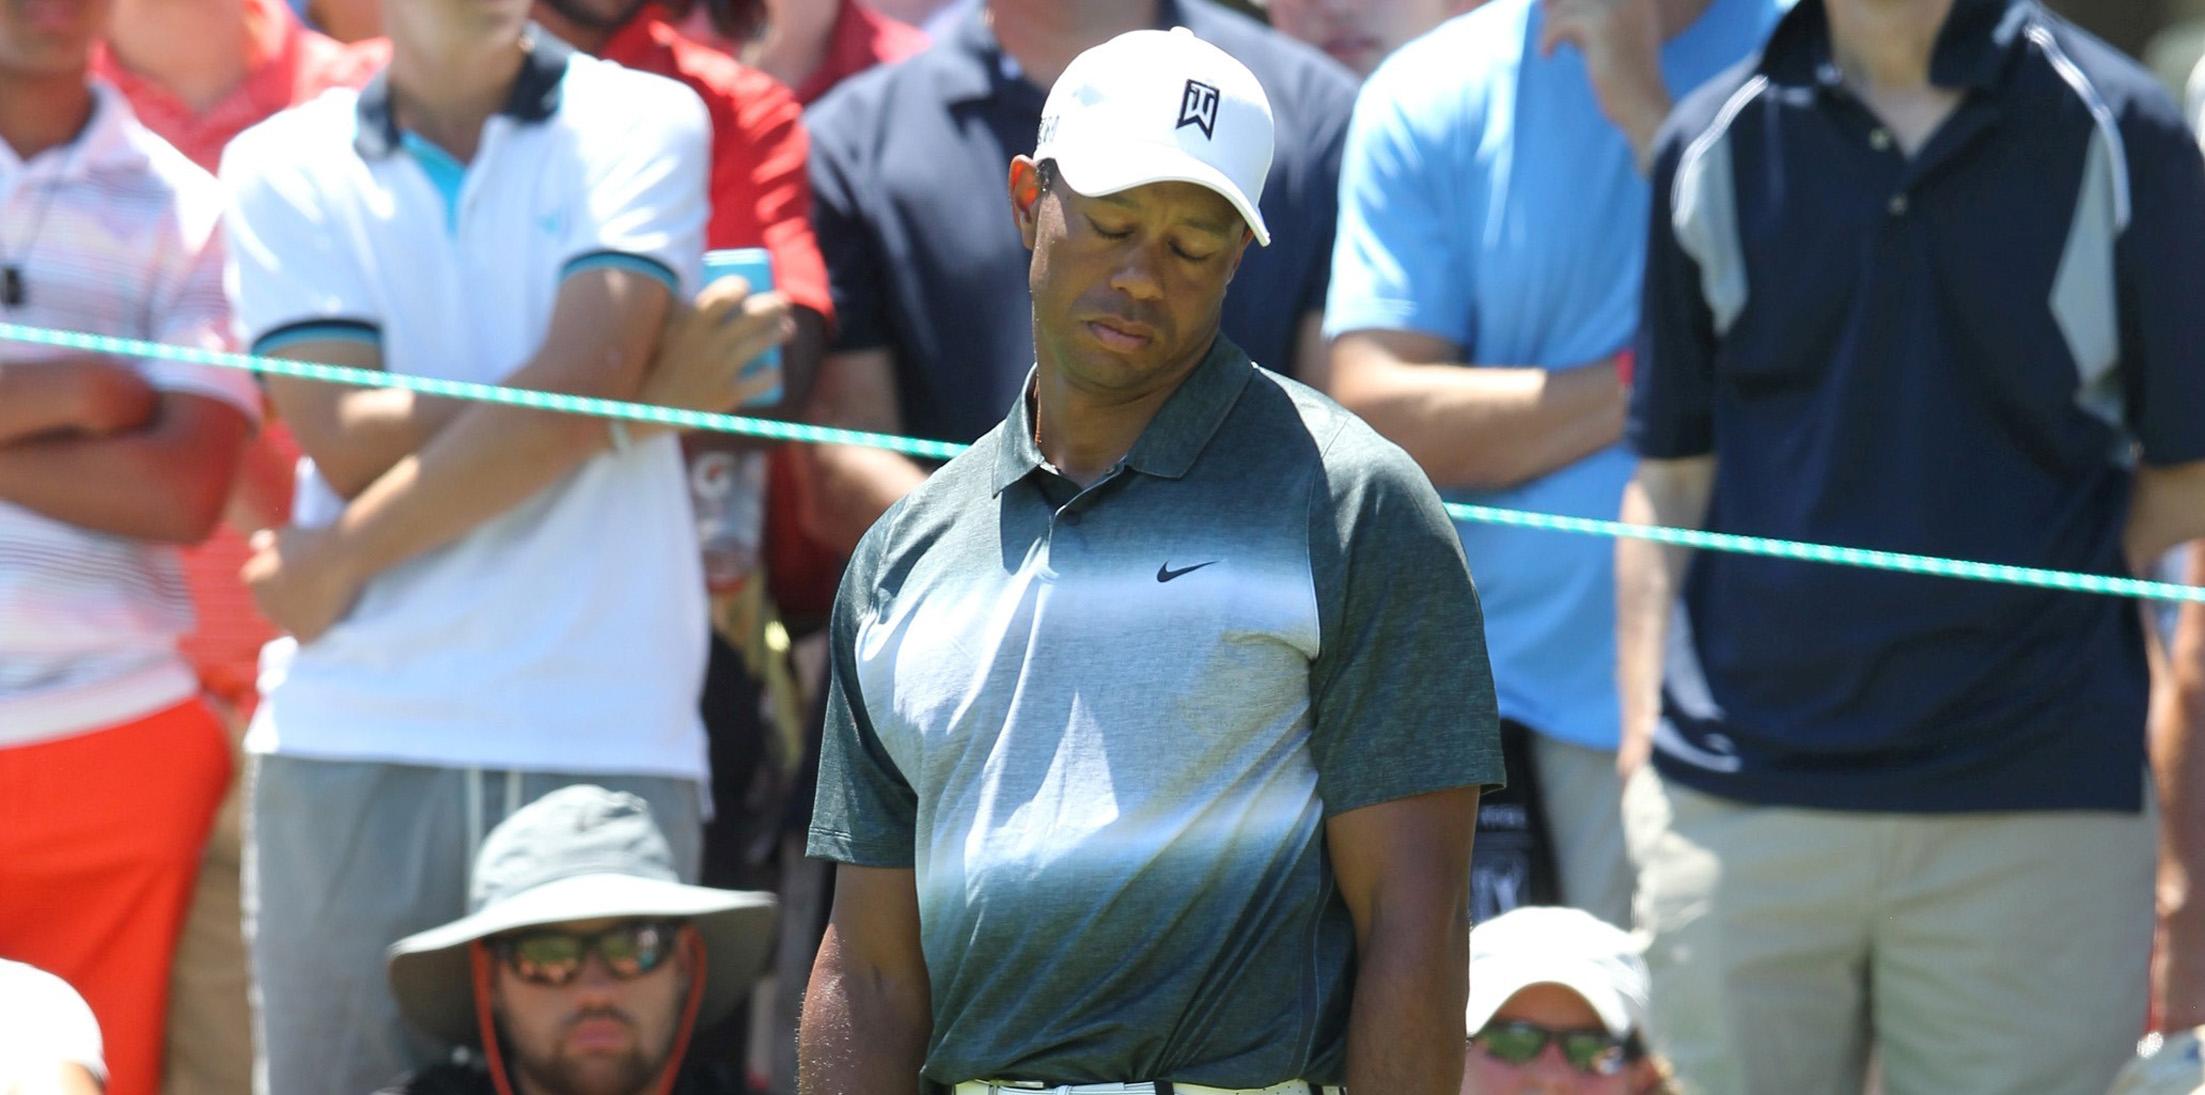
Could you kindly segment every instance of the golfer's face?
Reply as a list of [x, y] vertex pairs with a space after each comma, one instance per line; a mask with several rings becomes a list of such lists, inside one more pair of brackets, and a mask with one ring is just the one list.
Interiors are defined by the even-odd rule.
[[1135, 393], [1172, 379], [1192, 365], [1215, 336], [1223, 297], [1249, 239], [1244, 221], [1225, 198], [1206, 187], [1177, 182], [1153, 184], [1106, 196], [1081, 195], [1060, 179], [1036, 207], [1031, 281], [1038, 343], [1075, 384], [1090, 391]]
[[[687, 975], [679, 948], [673, 959], [646, 973], [622, 979], [599, 953], [589, 953], [572, 979], [561, 985], [545, 985], [522, 977], [505, 963], [493, 963], [493, 997], [499, 1025], [514, 1049], [514, 1067], [533, 1079], [533, 1088], [582, 1095], [638, 1095], [665, 1065], [675, 1036]], [[583, 936], [602, 931], [621, 922], [600, 920], [557, 925], [555, 929]]]

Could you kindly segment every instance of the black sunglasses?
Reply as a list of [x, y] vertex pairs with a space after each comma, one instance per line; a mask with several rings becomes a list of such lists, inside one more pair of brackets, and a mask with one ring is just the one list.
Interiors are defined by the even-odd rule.
[[1599, 1029], [1579, 1029], [1559, 1030], [1519, 1020], [1491, 1023], [1470, 1038], [1470, 1043], [1495, 1059], [1511, 1065], [1521, 1066], [1537, 1058], [1550, 1042], [1558, 1045], [1566, 1062], [1580, 1072], [1590, 1075], [1608, 1076], [1620, 1072], [1630, 1055], [1628, 1042]]
[[535, 984], [557, 987], [574, 981], [591, 953], [597, 954], [614, 977], [623, 981], [647, 975], [663, 965], [674, 951], [681, 925], [680, 921], [630, 921], [588, 934], [548, 929], [521, 932], [491, 940], [489, 946], [515, 976]]

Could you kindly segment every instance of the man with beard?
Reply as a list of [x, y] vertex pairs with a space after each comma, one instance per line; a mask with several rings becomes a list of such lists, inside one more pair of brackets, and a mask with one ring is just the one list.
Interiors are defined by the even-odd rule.
[[670, 848], [643, 799], [586, 785], [562, 789], [521, 810], [489, 834], [473, 867], [473, 912], [458, 921], [408, 937], [391, 947], [390, 978], [402, 1013], [437, 1039], [470, 1047], [462, 1059], [408, 1076], [385, 1095], [743, 1095], [745, 1088], [732, 1071], [693, 1063], [687, 1055], [692, 1031], [725, 1015], [743, 996], [769, 948], [775, 905], [769, 894], [710, 889], [678, 883]]

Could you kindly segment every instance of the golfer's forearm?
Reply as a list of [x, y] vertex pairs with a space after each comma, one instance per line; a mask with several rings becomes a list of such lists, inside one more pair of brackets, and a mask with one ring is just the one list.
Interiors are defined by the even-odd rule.
[[[1464, 998], [1467, 970], [1466, 933], [1451, 932], [1456, 919], [1435, 913], [1427, 926], [1377, 924], [1368, 937], [1371, 945], [1359, 954], [1349, 1030], [1347, 1091], [1354, 1092], [1382, 1091], [1394, 1095], [1456, 1095], [1462, 1082], [1463, 1056], [1462, 1007], [1435, 1006], [1435, 1001], [1460, 1001]], [[1465, 934], [1459, 945], [1446, 936]]]
[[926, 984], [913, 985], [850, 960], [831, 926], [819, 952], [804, 1001], [799, 1032], [798, 1095], [917, 1095], [927, 1039], [931, 1030], [930, 1001]]

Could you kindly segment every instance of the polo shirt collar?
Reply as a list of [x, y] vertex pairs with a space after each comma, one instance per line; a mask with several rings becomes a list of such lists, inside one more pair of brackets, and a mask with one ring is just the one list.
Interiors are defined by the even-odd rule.
[[[1129, 469], [1168, 480], [1183, 478], [1225, 420], [1255, 371], [1252, 361], [1222, 333], [1215, 338], [1203, 359], [1171, 394], [1145, 428], [1123, 461]], [[1032, 402], [1033, 376], [1031, 372], [1002, 428], [992, 489], [997, 495], [1046, 462], [1034, 440]]]
[[[2033, 9], [2030, 0], [1956, 0], [1937, 36], [1931, 58], [1931, 83], [1946, 88], [1992, 90], [1998, 87], [2021, 43]], [[1796, 86], [1836, 87], [1841, 79], [1832, 55], [1824, 0], [1801, 0], [1781, 18], [1761, 55], [1758, 71], [1775, 83]]]
[[[945, 45], [944, 93], [949, 103], [955, 104], [991, 98], [1005, 80], [1004, 52], [990, 25], [987, 4], [978, 2], [960, 21]], [[1155, 29], [1185, 25], [1200, 34], [1207, 23], [1199, 8], [1184, 7], [1176, 0], [1159, 0]]]
[[[563, 81], [573, 49], [545, 30], [532, 24], [524, 36], [525, 55], [521, 66], [498, 113], [524, 123], [539, 123], [550, 119], [560, 107]], [[358, 95], [356, 148], [364, 158], [382, 158], [399, 148], [400, 132], [392, 106], [392, 95], [387, 67], [373, 77]]]

